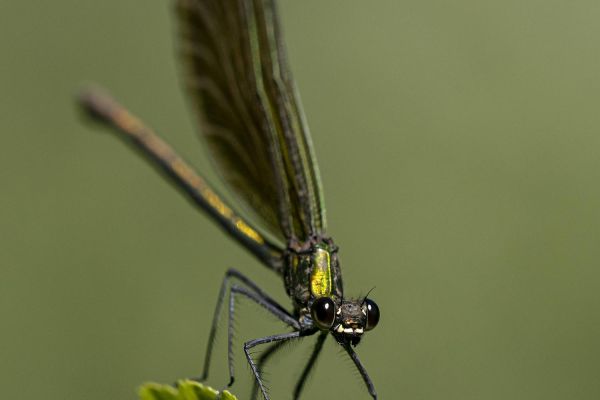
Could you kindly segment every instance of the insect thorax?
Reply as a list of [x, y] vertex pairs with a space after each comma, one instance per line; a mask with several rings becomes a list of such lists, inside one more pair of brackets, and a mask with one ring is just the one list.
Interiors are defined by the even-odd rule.
[[317, 237], [303, 243], [295, 242], [290, 242], [286, 252], [284, 270], [284, 275], [286, 290], [288, 294], [292, 299], [297, 312], [307, 308], [314, 299], [321, 297], [341, 298], [343, 294], [341, 272], [337, 254], [337, 247], [330, 238]]

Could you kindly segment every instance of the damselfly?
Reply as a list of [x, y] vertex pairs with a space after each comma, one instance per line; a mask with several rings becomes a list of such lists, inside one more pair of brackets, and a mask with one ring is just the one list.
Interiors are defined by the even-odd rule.
[[[274, 0], [176, 0], [176, 13], [181, 29], [181, 49], [187, 68], [186, 84], [199, 117], [200, 133], [208, 144], [219, 170], [225, 181], [243, 204], [253, 210], [263, 227], [262, 231], [229, 205], [185, 162], [145, 124], [106, 94], [94, 89], [85, 91], [80, 98], [81, 105], [95, 117], [118, 131], [156, 165], [201, 209], [208, 213], [222, 228], [283, 279], [293, 307], [289, 312], [238, 270], [229, 269], [223, 280], [211, 329], [202, 378], [207, 379], [217, 325], [223, 304], [229, 299], [229, 327], [228, 332], [230, 385], [234, 380], [232, 357], [232, 322], [235, 311], [235, 298], [239, 296], [256, 302], [294, 330], [245, 342], [243, 349], [264, 398], [269, 398], [260, 373], [262, 364], [286, 342], [314, 334], [318, 335], [313, 351], [295, 387], [294, 397], [298, 398], [323, 346], [324, 341], [329, 334], [344, 348], [360, 373], [372, 397], [377, 398], [373, 383], [354, 350], [365, 332], [373, 329], [379, 321], [378, 306], [369, 298], [350, 299], [344, 296], [337, 246], [327, 234], [321, 182], [312, 144], [295, 85], [288, 68]], [[266, 343], [270, 346], [256, 361], [249, 350]]]

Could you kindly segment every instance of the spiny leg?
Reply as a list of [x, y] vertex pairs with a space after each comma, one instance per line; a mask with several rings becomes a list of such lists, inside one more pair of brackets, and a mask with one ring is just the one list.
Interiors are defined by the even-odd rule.
[[228, 360], [230, 376], [230, 381], [228, 386], [232, 385], [235, 379], [234, 377], [233, 354], [233, 337], [234, 333], [233, 328], [233, 324], [235, 312], [235, 299], [236, 295], [243, 295], [256, 303], [268, 311], [280, 320], [288, 325], [298, 331], [300, 330], [300, 323], [286, 311], [282, 311], [282, 307], [277, 304], [272, 304], [270, 298], [265, 299], [262, 295], [249, 290], [245, 287], [236, 285], [232, 285], [230, 289], [229, 315], [228, 338]]
[[281, 342], [298, 338], [314, 334], [317, 330], [311, 330], [309, 331], [295, 331], [290, 333], [274, 335], [256, 339], [249, 341], [244, 344], [244, 350], [248, 362], [252, 370], [256, 380], [265, 400], [270, 400], [263, 382], [260, 376], [257, 366], [250, 353], [250, 349], [258, 345], [276, 342]]
[[[275, 355], [277, 351], [281, 349], [286, 342], [280, 341], [274, 343], [270, 345], [268, 349], [263, 352], [260, 356], [257, 362], [257, 368], [259, 373], [263, 373], [263, 369], [264, 367], [271, 357]], [[254, 380], [253, 387], [250, 398], [251, 400], [255, 400], [257, 397], [259, 388], [258, 384], [256, 380]]]
[[[210, 331], [204, 363], [202, 376], [197, 380], [204, 381], [208, 378], [210, 363], [218, 326], [221, 314], [222, 306], [226, 296], [229, 282], [233, 279], [236, 279], [251, 289], [265, 301], [273, 306], [280, 312], [286, 315], [290, 319], [294, 319], [291, 315], [273, 299], [270, 297], [251, 280], [240, 272], [234, 269], [228, 269], [226, 273], [221, 285]], [[293, 321], [297, 324], [295, 320]]]
[[365, 368], [359, 359], [357, 354], [351, 346], [350, 344], [344, 344], [342, 345], [349, 355], [360, 373], [369, 392], [373, 399], [376, 400], [377, 396], [374, 385], [369, 376]]
[[300, 395], [303, 389], [310, 372], [312, 369], [322, 349], [325, 340], [329, 332], [322, 332], [318, 337], [314, 348], [310, 358], [301, 375], [298, 381], [294, 390], [294, 399], [296, 400], [300, 398]]

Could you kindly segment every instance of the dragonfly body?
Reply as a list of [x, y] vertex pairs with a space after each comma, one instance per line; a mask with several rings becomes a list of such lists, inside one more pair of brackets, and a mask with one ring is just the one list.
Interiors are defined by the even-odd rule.
[[[230, 386], [234, 381], [232, 341], [236, 298], [241, 297], [260, 304], [294, 331], [246, 341], [244, 351], [256, 379], [254, 396], [259, 389], [265, 399], [269, 397], [260, 373], [263, 365], [288, 341], [318, 333], [314, 349], [294, 390], [294, 398], [299, 398], [309, 373], [317, 359], [326, 338], [330, 333], [349, 355], [360, 373], [372, 397], [377, 398], [373, 384], [353, 348], [359, 343], [364, 333], [374, 328], [380, 319], [377, 305], [367, 297], [352, 299], [344, 296], [338, 249], [326, 231], [325, 209], [316, 159], [296, 88], [287, 64], [274, 0], [176, 0], [176, 9], [181, 29], [181, 52], [187, 68], [186, 85], [199, 119], [200, 130], [225, 181], [241, 203], [254, 212], [260, 222], [261, 229], [230, 206], [200, 176], [145, 124], [106, 94], [98, 90], [83, 91], [80, 103], [94, 117], [119, 131], [126, 140], [135, 145], [148, 160], [160, 167], [165, 174], [197, 207], [206, 212], [230, 235], [282, 278], [293, 308], [289, 311], [279, 304], [250, 279], [237, 270], [228, 270], [222, 284], [209, 337], [202, 378], [207, 379], [218, 324], [224, 305], [228, 299], [229, 320], [228, 331]], [[257, 361], [252, 357], [250, 349], [262, 345], [270, 346]]]
[[330, 239], [317, 239], [290, 247], [287, 253], [284, 274], [285, 285], [288, 296], [292, 299], [294, 307], [299, 317], [304, 318], [310, 316], [310, 304], [316, 298], [335, 295], [337, 298], [341, 298], [343, 293], [340, 270], [337, 258], [337, 249]]

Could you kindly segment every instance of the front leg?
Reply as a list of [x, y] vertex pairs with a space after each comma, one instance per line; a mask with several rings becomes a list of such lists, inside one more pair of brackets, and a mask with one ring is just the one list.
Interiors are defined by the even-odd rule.
[[[282, 349], [285, 342], [276, 342], [271, 344], [266, 350], [262, 352], [256, 363], [257, 369], [260, 375], [264, 372], [263, 367], [268, 363], [269, 359], [275, 355], [278, 351]], [[250, 400], [256, 400], [258, 395], [259, 386], [255, 379], [253, 384], [252, 391], [250, 396]]]
[[268, 311], [280, 320], [288, 325], [297, 331], [300, 331], [300, 323], [288, 313], [278, 304], [273, 302], [268, 298], [245, 287], [236, 285], [232, 285], [230, 291], [229, 313], [228, 336], [228, 360], [230, 379], [228, 386], [232, 385], [234, 381], [233, 346], [233, 334], [234, 336], [233, 324], [235, 313], [235, 299], [236, 295], [241, 295], [251, 300]]
[[249, 341], [244, 344], [244, 351], [248, 362], [250, 366], [260, 389], [265, 400], [269, 400], [266, 388], [261, 378], [256, 364], [250, 353], [250, 349], [258, 345], [272, 343], [281, 342], [298, 338], [314, 334], [317, 330], [312, 330], [308, 331], [295, 331], [290, 333], [274, 335], [256, 339]]
[[374, 400], [377, 400], [377, 394], [374, 385], [369, 376], [365, 368], [362, 364], [357, 354], [351, 346], [350, 344], [342, 344], [342, 345], [351, 358], [358, 370], [361, 375], [366, 386], [370, 394]]
[[[296, 329], [298, 325], [297, 321], [280, 305], [273, 299], [269, 296], [252, 281], [240, 272], [234, 269], [229, 269], [226, 272], [220, 288], [217, 302], [213, 316], [204, 362], [203, 372], [198, 381], [205, 381], [208, 377], [213, 348], [220, 319], [222, 308], [228, 292], [231, 280], [236, 280], [246, 288], [246, 292], [251, 293], [260, 300], [261, 305], [266, 304], [277, 312], [277, 317], [282, 316], [278, 319], [284, 318], [286, 323], [292, 326]], [[230, 303], [230, 321], [233, 317], [233, 311]], [[231, 348], [231, 336], [228, 341]], [[230, 373], [233, 377], [232, 370], [230, 367]], [[233, 333], [229, 330], [229, 337]], [[240, 291], [240, 285], [236, 291]], [[230, 381], [230, 384], [234, 383]]]

